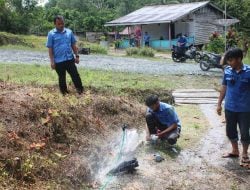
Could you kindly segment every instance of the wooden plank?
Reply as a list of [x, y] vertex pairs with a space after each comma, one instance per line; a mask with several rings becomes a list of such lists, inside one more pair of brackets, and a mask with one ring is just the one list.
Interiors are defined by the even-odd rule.
[[177, 101], [174, 103], [179, 104], [217, 104], [217, 101], [202, 100], [195, 100], [191, 101], [187, 100], [183, 100], [181, 101]]
[[218, 98], [178, 98], [174, 99], [177, 101], [178, 100], [191, 100], [189, 101], [194, 100], [218, 100]]
[[218, 98], [219, 94], [220, 93], [214, 92], [212, 93], [173, 93], [173, 95], [175, 98], [179, 98], [188, 97], [186, 98], [191, 97], [195, 97], [199, 98], [197, 97], [204, 98]]
[[182, 93], [189, 92], [218, 92], [216, 90], [212, 89], [177, 89], [172, 92], [174, 93], [181, 93], [184, 92]]

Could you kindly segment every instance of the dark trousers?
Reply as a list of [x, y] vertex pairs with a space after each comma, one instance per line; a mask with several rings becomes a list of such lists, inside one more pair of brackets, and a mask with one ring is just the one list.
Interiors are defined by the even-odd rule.
[[241, 138], [241, 142], [244, 144], [250, 144], [250, 122], [250, 112], [234, 112], [227, 110], [225, 110], [226, 124], [226, 133], [231, 142], [237, 142], [239, 138], [238, 139], [238, 135], [237, 124], [239, 127]]
[[71, 60], [59, 63], [56, 64], [56, 68], [55, 68], [59, 78], [59, 85], [61, 93], [64, 94], [68, 92], [67, 90], [66, 77], [66, 71], [68, 72], [71, 77], [72, 80], [76, 89], [77, 89], [78, 93], [82, 93], [83, 91], [83, 87], [81, 79], [77, 70], [77, 68], [75, 64], [75, 60], [73, 59]]
[[[158, 119], [155, 115], [149, 112], [147, 112], [146, 117], [146, 121], [148, 129], [150, 134], [157, 134], [157, 130], [163, 131], [163, 130], [167, 129], [167, 126], [162, 125]], [[165, 134], [165, 136], [160, 139], [165, 140], [167, 140], [169, 144], [174, 145], [172, 144], [176, 144], [177, 140], [178, 139], [180, 135], [180, 130], [178, 129], [176, 129], [169, 132], [170, 133]]]
[[148, 47], [150, 46], [150, 43], [149, 42], [145, 42], [145, 46]]

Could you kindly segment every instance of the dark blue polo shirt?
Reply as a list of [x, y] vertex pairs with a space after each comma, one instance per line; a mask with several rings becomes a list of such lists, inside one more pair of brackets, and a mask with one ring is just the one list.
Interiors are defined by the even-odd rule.
[[177, 114], [172, 106], [168, 104], [161, 102], [160, 103], [160, 107], [158, 111], [156, 112], [155, 112], [149, 108], [148, 107], [148, 112], [149, 112], [155, 115], [158, 119], [162, 125], [169, 127], [174, 124], [177, 124], [179, 129], [181, 129], [181, 124]]
[[180, 47], [185, 47], [187, 43], [187, 39], [185, 37], [181, 37], [178, 39], [178, 43], [181, 43]]
[[225, 68], [223, 82], [222, 84], [226, 86], [227, 87], [226, 91], [225, 104], [225, 109], [234, 112], [250, 112], [250, 67], [246, 65], [243, 65], [241, 72], [237, 72], [229, 66]]
[[48, 37], [46, 46], [53, 49], [54, 59], [55, 64], [60, 63], [66, 61], [71, 60], [74, 58], [72, 50], [72, 44], [73, 46], [76, 42], [76, 40], [73, 33], [70, 29], [64, 28], [65, 29], [61, 32], [56, 29], [51, 30], [48, 34]]

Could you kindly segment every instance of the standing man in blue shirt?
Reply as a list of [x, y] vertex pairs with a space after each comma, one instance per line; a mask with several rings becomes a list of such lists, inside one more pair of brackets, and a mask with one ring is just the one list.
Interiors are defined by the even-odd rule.
[[147, 141], [148, 140], [150, 140], [150, 135], [155, 134], [161, 139], [163, 140], [167, 140], [169, 144], [173, 145], [176, 144], [178, 137], [179, 139], [181, 128], [181, 124], [177, 114], [172, 106], [168, 104], [164, 103], [159, 100], [158, 96], [154, 95], [150, 95], [146, 100], [146, 104], [148, 107], [146, 115], [146, 121], [148, 129]]
[[150, 45], [150, 38], [151, 38], [149, 34], [147, 33], [149, 32], [145, 32], [144, 37], [144, 42], [146, 47], [149, 47]]
[[[79, 65], [79, 60], [78, 49], [76, 45], [76, 40], [73, 33], [70, 29], [64, 27], [64, 18], [61, 16], [56, 16], [54, 19], [55, 29], [51, 30], [48, 34], [48, 37], [46, 46], [48, 47], [49, 51], [49, 55], [51, 64], [51, 68], [56, 70], [57, 73], [59, 78], [59, 84], [60, 90], [63, 95], [67, 94], [68, 92], [66, 81], [66, 71], [69, 73], [76, 88], [78, 93], [81, 94], [83, 93], [83, 86], [78, 72], [75, 63]], [[75, 58], [73, 54], [73, 52], [75, 54]]]
[[232, 152], [229, 153], [223, 156], [225, 158], [232, 158], [239, 157], [238, 138], [238, 134], [237, 125], [239, 126], [239, 130], [241, 135], [241, 140], [243, 148], [242, 157], [242, 163], [246, 163], [249, 164], [250, 162], [248, 155], [248, 149], [250, 141], [250, 136], [249, 132], [250, 128], [250, 67], [242, 63], [243, 57], [243, 51], [237, 48], [230, 50], [226, 53], [224, 58], [226, 62], [230, 65], [224, 69], [224, 76], [222, 86], [218, 103], [217, 111], [219, 115], [221, 115], [222, 109], [221, 103], [225, 97], [225, 106], [226, 128], [226, 133], [228, 137], [231, 142], [232, 148]]

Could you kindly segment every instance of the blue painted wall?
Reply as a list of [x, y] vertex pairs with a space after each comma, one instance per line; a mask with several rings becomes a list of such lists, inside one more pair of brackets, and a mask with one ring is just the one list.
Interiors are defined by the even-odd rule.
[[[154, 48], [155, 49], [165, 49], [163, 50], [171, 49], [173, 45], [177, 45], [177, 43], [178, 39], [173, 39], [172, 41], [166, 40], [151, 40], [150, 43], [150, 47]], [[130, 47], [129, 40], [127, 39], [123, 39], [125, 40], [122, 40], [120, 47], [124, 49], [124, 48], [128, 48]], [[188, 44], [194, 44], [194, 37], [187, 37]], [[144, 42], [143, 43], [144, 45]]]

